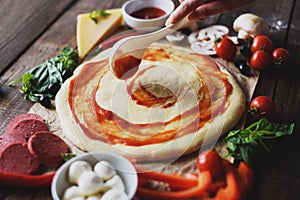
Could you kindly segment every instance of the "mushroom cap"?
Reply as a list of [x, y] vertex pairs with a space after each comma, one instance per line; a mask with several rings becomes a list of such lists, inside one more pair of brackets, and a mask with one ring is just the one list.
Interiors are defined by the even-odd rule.
[[268, 33], [268, 26], [266, 22], [260, 17], [256, 15], [249, 13], [245, 13], [236, 18], [234, 22], [233, 23], [233, 29], [238, 32], [242, 31], [252, 37], [254, 37], [258, 35], [264, 35]]

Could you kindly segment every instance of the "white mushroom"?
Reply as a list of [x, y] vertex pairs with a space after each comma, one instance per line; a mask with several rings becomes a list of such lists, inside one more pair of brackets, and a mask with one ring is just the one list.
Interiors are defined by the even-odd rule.
[[198, 41], [197, 37], [198, 38], [199, 31], [194, 31], [196, 32], [192, 32], [188, 37], [188, 40], [190, 44], [194, 44], [193, 43]]
[[116, 175], [116, 171], [111, 163], [110, 163], [106, 161], [100, 161], [94, 166], [94, 170], [97, 175], [104, 180], [108, 180], [109, 179], [115, 175]]
[[245, 13], [236, 18], [234, 22], [233, 23], [233, 28], [237, 33], [238, 31], [238, 38], [242, 39], [253, 38], [258, 35], [266, 35], [268, 32], [268, 26], [266, 22], [260, 17], [256, 15], [249, 13]]
[[170, 42], [172, 43], [176, 43], [180, 42], [184, 39], [184, 35], [183, 34], [179, 32], [176, 32], [172, 34], [166, 35], [166, 39]]
[[92, 167], [91, 166], [88, 162], [84, 161], [76, 161], [72, 163], [69, 168], [68, 173], [70, 183], [78, 184], [77, 183], [79, 178], [82, 173], [86, 171], [92, 171]]
[[238, 45], [239, 44], [237, 36], [230, 36], [226, 37], [229, 38], [234, 44]]
[[128, 200], [128, 197], [124, 191], [121, 191], [116, 189], [112, 189], [110, 190], [105, 193], [104, 194], [101, 199], [102, 200]]
[[229, 34], [229, 30], [226, 26], [220, 25], [214, 25], [210, 26], [200, 30], [198, 36], [198, 40], [215, 40], [216, 38], [223, 37]]
[[214, 55], [216, 54], [215, 47], [214, 43], [216, 38], [223, 37], [227, 36], [229, 34], [229, 30], [226, 26], [220, 25], [214, 25], [201, 29], [200, 31], [194, 32], [189, 35], [188, 40], [191, 45], [191, 49], [195, 51], [196, 53], [208, 55]]
[[82, 173], [78, 180], [78, 187], [81, 195], [88, 196], [96, 194], [103, 190], [104, 183], [103, 185], [103, 180], [99, 177], [97, 175], [94, 171], [87, 171]]
[[121, 176], [116, 175], [114, 176], [106, 182], [105, 181], [104, 186], [107, 190], [112, 189], [116, 189], [121, 191], [125, 191], [125, 187], [123, 182], [121, 178], [119, 177]]
[[66, 200], [71, 200], [77, 197], [81, 197], [81, 195], [79, 191], [79, 188], [77, 186], [73, 185], [69, 187], [65, 190], [65, 191], [63, 195], [63, 198], [61, 199]]
[[203, 43], [201, 42], [193, 42], [195, 43], [191, 44], [191, 49], [197, 53], [207, 55], [215, 55], [216, 53], [215, 49], [214, 47], [210, 48], [208, 47], [212, 45], [203, 46]]

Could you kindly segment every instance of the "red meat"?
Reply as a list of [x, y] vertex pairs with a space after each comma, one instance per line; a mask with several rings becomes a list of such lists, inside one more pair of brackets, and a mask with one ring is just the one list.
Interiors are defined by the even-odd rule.
[[18, 143], [26, 143], [26, 142], [25, 138], [19, 135], [20, 134], [11, 135], [13, 134], [4, 133], [4, 134], [0, 136], [0, 153], [8, 146], [11, 144]]
[[47, 124], [36, 119], [26, 119], [21, 121], [20, 121], [16, 124], [13, 127], [10, 132], [5, 133], [7, 134], [11, 134], [12, 136], [17, 138], [22, 137], [27, 141], [35, 132], [42, 131], [49, 131]]
[[45, 123], [45, 121], [40, 115], [31, 113], [24, 113], [26, 114], [22, 114], [15, 117], [8, 123], [6, 130], [6, 132], [10, 132], [14, 126], [20, 122], [21, 121], [29, 119], [35, 119], [40, 121], [44, 123]]
[[68, 146], [61, 138], [54, 134], [50, 132], [46, 131], [39, 131], [41, 132], [36, 132], [28, 141], [28, 148], [31, 153], [37, 156], [37, 157], [41, 163], [48, 164], [54, 164], [52, 165], [60, 164], [63, 162], [63, 158], [62, 158], [61, 154], [67, 153], [69, 152], [69, 148]]
[[26, 143], [14, 143], [16, 144], [11, 144], [6, 147], [0, 154], [0, 172], [11, 173], [30, 174], [34, 174], [38, 169], [40, 164], [37, 158], [32, 154], [29, 151]]

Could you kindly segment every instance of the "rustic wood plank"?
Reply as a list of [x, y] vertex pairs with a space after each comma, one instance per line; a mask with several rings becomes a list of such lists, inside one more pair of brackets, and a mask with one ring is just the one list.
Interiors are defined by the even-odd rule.
[[[264, 18], [268, 24], [270, 28], [269, 36], [270, 36], [276, 46], [285, 46], [285, 39], [287, 35], [287, 26], [289, 22], [290, 18], [290, 14], [293, 9], [293, 0], [287, 1], [274, 1], [271, 3], [268, 1], [257, 1], [250, 6], [250, 10], [256, 14]], [[258, 83], [256, 88], [255, 95], [265, 95], [273, 98], [274, 93], [278, 78], [277, 77], [277, 73], [275, 69], [271, 69], [262, 73], [261, 72], [261, 77]], [[267, 86], [268, 90], [265, 89]]]
[[300, 40], [299, 36], [300, 30], [300, 1], [295, 1], [294, 10], [289, 29], [287, 40], [285, 45], [290, 52], [292, 57], [291, 63], [286, 67], [280, 70], [276, 93], [276, 102], [278, 102], [277, 107], [280, 112], [280, 116], [288, 120], [292, 120], [296, 119], [299, 114], [300, 110], [300, 82], [299, 78], [300, 56]]
[[[64, 14], [37, 40], [28, 48], [12, 66], [9, 66], [9, 68], [0, 78], [0, 134], [4, 132], [7, 124], [12, 118], [19, 114], [26, 113], [30, 109], [33, 104], [28, 101], [23, 99], [23, 96], [19, 93], [20, 85], [16, 85], [15, 87], [10, 87], [6, 85], [11, 81], [20, 78], [23, 73], [32, 67], [45, 61], [45, 60], [58, 54], [63, 47], [68, 45], [76, 49], [76, 40], [75, 36], [76, 26], [76, 16], [81, 13], [90, 12], [96, 9], [105, 9], [119, 7], [123, 4], [124, 0], [113, 1], [109, 0], [102, 0], [100, 3], [96, 0], [91, 0], [87, 1], [79, 1]], [[0, 188], [0, 199], [29, 199], [33, 200], [38, 199], [52, 199], [49, 189], [33, 190], [29, 190], [17, 189], [17, 193], [15, 188], [10, 189], [4, 188]]]
[[8, 66], [23, 52], [30, 46], [32, 42], [42, 34], [48, 26], [55, 21], [68, 6], [75, 2], [75, 0], [64, 0], [66, 1], [54, 0], [50, 1], [44, 0], [37, 1], [25, 0], [16, 0], [12, 1], [8, 0], [3, 0], [5, 1], [0, 1], [1, 12], [0, 13], [0, 53], [1, 57], [0, 62], [0, 73], [1, 75]]
[[[300, 57], [300, 40], [299, 36], [300, 30], [300, 1], [294, 1], [294, 9], [291, 17], [291, 21], [286, 42], [286, 46], [292, 55], [292, 61], [290, 65], [278, 72], [278, 81], [274, 97], [277, 108], [277, 121], [286, 122], [294, 122], [299, 125], [300, 121], [300, 82], [298, 74], [300, 63], [299, 65]], [[300, 129], [297, 125], [293, 137], [287, 137], [284, 142], [279, 145], [276, 152], [273, 153], [277, 155], [272, 160], [272, 165], [273, 169], [278, 170], [273, 174], [266, 174], [265, 176], [272, 180], [284, 179], [282, 185], [273, 185], [273, 193], [280, 191], [285, 192], [281, 199], [287, 199], [291, 200], [300, 198], [300, 193], [299, 189], [300, 185], [300, 160], [299, 156], [300, 152], [298, 141], [300, 140], [300, 135], [299, 133]], [[262, 180], [260, 184], [266, 184], [266, 181]], [[281, 188], [284, 184], [285, 188]]]
[[107, 0], [103, 1], [99, 5], [99, 1], [93, 0], [88, 1], [80, 1], [66, 13], [41, 37], [3, 74], [0, 78], [0, 129], [0, 133], [4, 132], [7, 122], [16, 115], [27, 112], [32, 105], [32, 103], [23, 99], [22, 95], [19, 93], [20, 85], [16, 85], [15, 87], [10, 87], [6, 84], [13, 80], [19, 79], [23, 73], [34, 66], [44, 62], [45, 60], [58, 54], [63, 47], [68, 45], [76, 48], [76, 16], [81, 13], [90, 12], [95, 9], [105, 9], [115, 7], [120, 7], [124, 1], [111, 1]]
[[[287, 35], [287, 26], [289, 23], [290, 18], [290, 14], [293, 9], [293, 0], [283, 1], [276, 0], [271, 3], [267, 0], [262, 0], [260, 1], [256, 1], [248, 6], [244, 8], [239, 9], [234, 12], [232, 12], [222, 15], [219, 22], [221, 24], [227, 25], [228, 27], [232, 28], [232, 24], [234, 19], [240, 14], [248, 12], [255, 14], [261, 17], [266, 20], [266, 21], [269, 26], [269, 35], [274, 42], [276, 46], [284, 46], [285, 42], [285, 39]], [[259, 81], [256, 88], [255, 96], [260, 95], [265, 95], [273, 98], [273, 94], [274, 94], [277, 81], [276, 73], [273, 69], [268, 71], [261, 73]], [[270, 90], [265, 90], [266, 85]], [[234, 33], [232, 29], [231, 28], [231, 33]]]
[[[299, 141], [299, 128], [295, 130], [295, 131], [293, 136], [285, 138], [278, 143], [275, 150], [269, 158], [263, 162], [264, 166], [258, 174], [258, 179], [253, 194], [255, 192], [254, 199], [276, 199], [280, 200], [289, 199], [298, 199], [300, 194], [296, 188], [299, 188], [299, 178], [300, 174], [299, 172], [300, 160], [298, 156], [300, 152], [299, 148], [295, 148], [299, 145], [294, 141]], [[298, 79], [297, 74], [291, 70], [284, 69], [276, 71], [275, 70], [264, 73], [263, 76], [256, 89], [256, 95], [262, 92], [266, 92], [266, 88], [270, 87], [269, 83], [272, 77], [272, 75], [276, 77], [275, 87], [270, 88], [269, 96], [273, 97], [277, 110], [276, 115], [272, 119], [281, 123], [296, 122], [299, 124], [300, 86], [300, 82]], [[288, 26], [292, 11], [295, 11], [292, 24], [297, 23], [299, 27], [299, 5], [299, 1], [297, 2], [298, 8], [294, 8], [294, 1], [288, 2], [271, 2], [278, 5], [275, 6], [274, 13], [270, 14], [270, 20], [275, 19], [272, 23], [271, 36], [274, 42], [277, 47], [283, 47], [287, 46], [292, 53], [294, 58], [299, 60], [299, 56], [295, 58], [295, 53], [292, 49], [299, 50], [299, 40], [296, 36], [300, 32], [296, 28], [291, 34], [291, 28], [296, 26], [292, 25], [291, 24], [290, 31]], [[294, 61], [288, 68], [299, 67], [298, 63]], [[282, 13], [285, 13], [286, 18], [282, 17]], [[286, 38], [288, 38], [288, 43], [286, 43]], [[292, 39], [293, 43], [289, 43]]]
[[[12, 80], [19, 78], [20, 75], [31, 67], [44, 61], [44, 60], [57, 54], [62, 47], [66, 45], [76, 47], [75, 33], [76, 15], [82, 12], [88, 12], [92, 10], [102, 8], [119, 7], [124, 0], [115, 1], [103, 0], [101, 2], [94, 0], [81, 1], [73, 7], [64, 15], [41, 37], [16, 61], [4, 75], [0, 77], [0, 134], [9, 120], [16, 115], [26, 112], [32, 105], [30, 102], [23, 100], [18, 91], [19, 87], [13, 88], [7, 87], [7, 83]], [[299, 162], [297, 159], [295, 164], [288, 164], [289, 168], [281, 163], [292, 163], [299, 154], [294, 148], [299, 140], [299, 134], [293, 137], [294, 140], [288, 139], [280, 144], [276, 153], [276, 157], [271, 157], [266, 160], [265, 164], [258, 177], [257, 185], [254, 189], [254, 194], [252, 199], [299, 199], [299, 187], [300, 183], [299, 172]], [[287, 108], [298, 105], [299, 93], [296, 94], [296, 98], [292, 101], [292, 91], [286, 91], [290, 88], [297, 88], [298, 82], [291, 82], [286, 88], [285, 83], [290, 80], [288, 76], [280, 77], [277, 88], [277, 77], [274, 82], [272, 74], [263, 73], [262, 77], [254, 94], [265, 94], [272, 97], [273, 95], [277, 105], [283, 106], [284, 98], [279, 99], [279, 92], [280, 88], [284, 88], [284, 95], [288, 94], [289, 103], [287, 107], [283, 109], [283, 113], [289, 116]], [[14, 189], [8, 190], [5, 188], [0, 188], [0, 199], [51, 199], [49, 191], [45, 190], [37, 191], [26, 191], [20, 190], [16, 193]], [[271, 3], [266, 0], [262, 0], [244, 9], [242, 9], [230, 14], [222, 15], [221, 22], [230, 24], [238, 12], [251, 11], [255, 12], [258, 9], [258, 16], [262, 12], [264, 17], [269, 20], [268, 23], [272, 25], [273, 21], [268, 19], [268, 16], [264, 9], [255, 7], [263, 6]], [[279, 44], [284, 43], [284, 38], [286, 33], [282, 29], [284, 37], [277, 37], [278, 29], [271, 30], [272, 37], [280, 39]], [[287, 17], [291, 9], [286, 10], [281, 10], [279, 14], [274, 12], [274, 15], [280, 15], [285, 11]], [[272, 1], [274, 7], [283, 4], [283, 1]], [[294, 38], [291, 31], [290, 37], [297, 41], [296, 32]], [[292, 118], [296, 117], [296, 111], [291, 114]], [[297, 124], [300, 122], [300, 117], [296, 118]], [[269, 8], [270, 4], [265, 9], [272, 10], [273, 7]], [[285, 5], [293, 1], [284, 1]], [[271, 88], [266, 94], [266, 87]], [[299, 114], [299, 107], [295, 109]], [[299, 19], [299, 15], [293, 15], [296, 17]], [[297, 172], [293, 178], [294, 172]], [[297, 132], [300, 132], [298, 127]]]
[[[281, 142], [277, 147], [277, 148], [285, 151], [276, 151], [262, 163], [262, 167], [259, 172], [257, 172], [255, 185], [251, 194], [247, 199], [255, 199], [259, 200], [268, 199], [276, 199], [280, 200], [285, 199], [292, 199], [289, 194], [290, 188], [294, 188], [292, 192], [295, 196], [299, 195], [293, 185], [297, 180], [299, 189], [299, 175], [297, 178], [293, 178], [291, 171], [295, 171], [296, 167], [283, 165], [283, 163], [291, 163], [291, 158], [290, 153], [293, 153], [293, 148], [288, 148], [294, 137]], [[299, 110], [300, 109], [294, 107], [295, 111], [291, 111], [292, 107], [296, 105], [300, 105], [298, 87], [300, 81], [296, 82], [294, 77], [292, 82], [288, 82], [291, 77], [287, 74], [282, 77], [282, 72], [271, 69], [261, 73], [260, 78], [255, 89], [254, 96], [265, 95], [273, 98], [279, 111], [276, 117], [273, 117], [281, 122], [290, 122], [289, 119], [294, 118]], [[266, 0], [256, 1], [252, 4], [246, 7], [222, 16], [219, 23], [224, 24], [230, 27], [232, 26], [233, 19], [242, 13], [249, 12], [256, 14], [264, 18], [270, 27], [269, 35], [276, 46], [284, 47], [287, 36], [290, 41], [291, 35], [288, 35], [288, 26], [290, 19], [290, 15], [293, 10], [293, 1], [272, 1], [272, 3]], [[247, 120], [248, 125], [253, 119], [250, 115]], [[299, 166], [300, 161], [297, 162], [296, 166]], [[296, 20], [300, 16], [294, 16]], [[288, 118], [285, 118], [290, 115], [293, 115]], [[296, 92], [293, 94], [293, 89]], [[295, 27], [299, 27], [299, 23], [298, 26], [292, 26]], [[297, 35], [295, 30], [295, 36]]]

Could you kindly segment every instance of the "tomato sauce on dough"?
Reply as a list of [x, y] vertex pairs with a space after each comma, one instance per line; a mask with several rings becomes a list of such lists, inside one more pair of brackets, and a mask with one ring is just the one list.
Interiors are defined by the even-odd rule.
[[115, 75], [118, 79], [127, 79], [134, 75], [138, 70], [138, 67], [141, 62], [141, 59], [139, 59], [133, 56], [129, 55], [130, 56], [126, 56], [116, 59], [113, 64]]
[[[204, 98], [201, 98], [196, 105], [172, 118], [167, 121], [139, 124], [135, 124], [120, 117], [117, 114], [103, 108], [96, 103], [96, 91], [106, 86], [99, 84], [103, 76], [110, 71], [107, 60], [87, 64], [76, 78], [71, 80], [68, 100], [71, 111], [77, 123], [85, 135], [92, 139], [101, 141], [112, 144], [124, 144], [130, 146], [139, 146], [164, 142], [196, 132], [207, 123], [211, 121], [213, 117], [225, 112], [228, 100], [228, 96], [232, 93], [232, 86], [228, 80], [226, 75], [219, 70], [214, 62], [209, 60], [205, 57], [200, 55], [184, 54], [191, 63], [195, 60], [203, 59], [203, 61], [208, 67], [197, 66], [197, 76], [204, 80], [204, 85], [198, 92], [199, 95], [206, 94]], [[128, 97], [147, 107], [161, 106], [164, 108], [167, 99], [156, 99], [156, 97], [148, 93], [142, 87], [132, 93]], [[158, 48], [145, 52], [143, 59], [156, 60], [173, 59], [162, 49]], [[212, 82], [216, 82], [223, 87], [216, 87]], [[181, 123], [183, 121], [188, 121], [183, 127]], [[172, 129], [164, 128], [172, 124]], [[86, 93], [86, 87], [92, 89]], [[85, 93], [84, 97], [76, 94]], [[214, 81], [210, 81], [212, 76], [214, 76]]]

